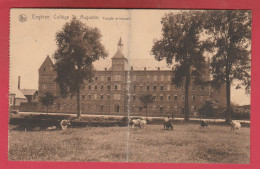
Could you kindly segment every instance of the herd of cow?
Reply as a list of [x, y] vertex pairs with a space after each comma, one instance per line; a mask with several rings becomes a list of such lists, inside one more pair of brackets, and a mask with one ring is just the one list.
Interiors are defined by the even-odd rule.
[[[145, 127], [147, 123], [147, 121], [148, 120], [139, 118], [135, 119], [131, 119], [130, 117], [129, 122], [129, 126], [133, 129], [135, 127], [137, 127], [141, 129], [141, 128], [145, 128]], [[165, 118], [164, 121], [164, 130], [173, 130], [173, 124], [172, 126], [171, 122], [169, 118]], [[239, 130], [241, 127], [241, 123], [237, 121], [232, 121], [230, 122], [231, 126], [231, 131]], [[205, 120], [201, 120], [200, 122], [200, 126], [204, 128], [204, 127], [208, 127], [208, 124]]]
[[[140, 128], [145, 128], [146, 124], [147, 126], [147, 121], [146, 119], [138, 118], [133, 118], [135, 119], [129, 118], [129, 125], [131, 129], [132, 129], [136, 127]], [[169, 118], [165, 118], [164, 121], [164, 130], [173, 130], [173, 126]], [[232, 121], [230, 122], [231, 126], [231, 131], [239, 130], [241, 127], [241, 123], [237, 121]], [[63, 120], [60, 122], [60, 126], [62, 130], [66, 129], [68, 125], [72, 125], [71, 124], [69, 120]], [[208, 127], [208, 123], [204, 120], [201, 120], [200, 122], [200, 126], [204, 128], [204, 127]], [[56, 126], [52, 126], [50, 127], [49, 127], [45, 130], [55, 130], [56, 128]]]

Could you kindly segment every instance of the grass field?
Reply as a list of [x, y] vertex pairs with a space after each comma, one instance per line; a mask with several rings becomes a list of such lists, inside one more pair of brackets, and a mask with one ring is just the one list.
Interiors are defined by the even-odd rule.
[[[36, 161], [86, 161], [109, 162], [149, 162], [172, 163], [250, 163], [250, 127], [244, 127], [237, 133], [230, 131], [230, 127], [225, 125], [211, 125], [207, 128], [200, 128], [198, 124], [186, 124], [174, 125], [174, 131], [164, 131], [162, 125], [149, 125], [144, 129], [136, 129], [132, 131], [125, 127], [101, 127], [69, 128], [65, 131], [60, 130], [52, 131], [23, 131], [11, 130], [16, 126], [10, 126], [9, 133], [9, 160]], [[128, 136], [128, 131], [130, 132]]]

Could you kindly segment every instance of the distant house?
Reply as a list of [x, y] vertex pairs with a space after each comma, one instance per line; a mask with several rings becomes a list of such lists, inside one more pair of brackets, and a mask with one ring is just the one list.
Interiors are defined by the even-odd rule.
[[27, 98], [28, 102], [29, 103], [33, 102], [37, 102], [38, 91], [35, 89], [20, 89], [21, 93]]
[[16, 89], [12, 89], [9, 93], [9, 106], [20, 106], [22, 102], [23, 103], [27, 103], [28, 101], [28, 100], [23, 94], [20, 90]]

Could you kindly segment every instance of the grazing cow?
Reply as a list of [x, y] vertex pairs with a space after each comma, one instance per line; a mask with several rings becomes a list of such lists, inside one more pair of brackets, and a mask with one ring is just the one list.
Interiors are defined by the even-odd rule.
[[129, 122], [129, 124], [131, 128], [138, 126], [140, 128], [141, 128], [140, 123], [141, 119], [131, 119], [130, 117]]
[[132, 129], [135, 127], [144, 128], [145, 128], [145, 127], [147, 123], [147, 121], [143, 119], [129, 119], [129, 124]]
[[239, 130], [241, 127], [241, 123], [236, 121], [231, 121], [231, 131], [235, 131], [235, 129]]
[[200, 124], [202, 128], [203, 126], [203, 128], [208, 126], [208, 123], [206, 121], [202, 120], [201, 119], [201, 124]]
[[62, 120], [60, 123], [60, 125], [63, 131], [64, 130], [65, 130], [69, 124], [70, 126], [71, 124], [69, 120]]
[[164, 124], [164, 130], [173, 130], [173, 127], [170, 121], [166, 122]]

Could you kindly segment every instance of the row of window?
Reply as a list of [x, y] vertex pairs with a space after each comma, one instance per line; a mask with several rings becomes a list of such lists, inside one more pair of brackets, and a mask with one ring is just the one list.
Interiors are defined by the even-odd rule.
[[[137, 95], [134, 94], [132, 97], [132, 99], [130, 99], [130, 97], [128, 94], [126, 97], [127, 100], [133, 100], [133, 101], [137, 100]], [[114, 100], [121, 100], [121, 94], [114, 94]], [[159, 99], [161, 101], [165, 100], [164, 99], [164, 98], [163, 94], [160, 94]], [[167, 95], [167, 98], [166, 96], [167, 101], [170, 101], [171, 99], [171, 95]], [[93, 97], [94, 100], [97, 100], [98, 95], [96, 94], [94, 94]], [[99, 96], [101, 100], [105, 99], [104, 95], [102, 94]], [[177, 101], [178, 99], [178, 95], [174, 95], [174, 101]], [[193, 102], [194, 101], [196, 100], [196, 96], [193, 95], [191, 98]], [[88, 94], [88, 99], [92, 99], [92, 95], [90, 94]], [[107, 94], [106, 98], [109, 99], [110, 99], [110, 94]], [[204, 96], [197, 96], [201, 98], [201, 101], [203, 101]], [[182, 95], [182, 101], [186, 100], [185, 99], [184, 95]], [[157, 98], [156, 95], [153, 95], [156, 102]], [[82, 99], [85, 99], [85, 95], [82, 95]], [[72, 98], [71, 96], [70, 98]]]
[[[147, 91], [152, 90], [154, 91], [159, 90], [163, 91], [164, 90], [164, 86], [163, 85], [159, 86], [154, 85], [154, 86], [147, 85], [146, 88]], [[133, 85], [133, 89], [134, 91], [137, 90], [143, 90], [143, 86], [142, 84], [140, 85]], [[102, 84], [101, 83], [100, 88], [102, 91], [105, 88], [108, 90], [110, 90], [110, 85], [106, 85], [106, 87]], [[116, 90], [121, 90], [121, 84], [115, 84], [113, 89]], [[166, 87], [167, 91], [170, 91], [171, 90], [171, 86], [169, 83]], [[94, 85], [94, 90], [98, 90], [98, 85]], [[88, 88], [88, 90], [91, 90], [92, 89], [92, 85], [89, 85]], [[202, 91], [204, 91], [204, 86], [201, 86], [200, 89]], [[184, 90], [184, 85], [182, 85], [181, 88], [181, 90]], [[192, 90], [195, 90], [195, 85], [193, 85], [192, 88]], [[175, 88], [175, 90], [178, 90], [179, 89], [176, 85]]]
[[[168, 111], [172, 110], [176, 112], [178, 111], [178, 106], [171, 106], [173, 107], [167, 106], [167, 107], [152, 105], [154, 106], [148, 106], [148, 109], [156, 111], [157, 110], [161, 111], [161, 112], [165, 110]], [[109, 105], [103, 106], [105, 105], [99, 105], [99, 109], [98, 109], [98, 105], [89, 105], [85, 107], [85, 105], [81, 105], [81, 109], [83, 112], [86, 108], [87, 109], [91, 110], [91, 106], [94, 106], [93, 109], [102, 111], [106, 108], [108, 111], [109, 109]], [[138, 106], [134, 105], [130, 108], [132, 112], [133, 111], [137, 111], [142, 112], [144, 108], [142, 105]], [[56, 109], [60, 110], [61, 109], [67, 109], [67, 105], [60, 106], [59, 102], [57, 105], [56, 103]], [[120, 106], [119, 104], [115, 104], [114, 109], [115, 112], [119, 112], [120, 110]], [[191, 106], [190, 111], [191, 109], [191, 113], [192, 112], [196, 111], [196, 106]], [[184, 107], [182, 105], [181, 109], [183, 113], [184, 110]], [[72, 110], [72, 105], [71, 106], [70, 104], [69, 109]], [[129, 109], [129, 107], [126, 107], [126, 109]]]

